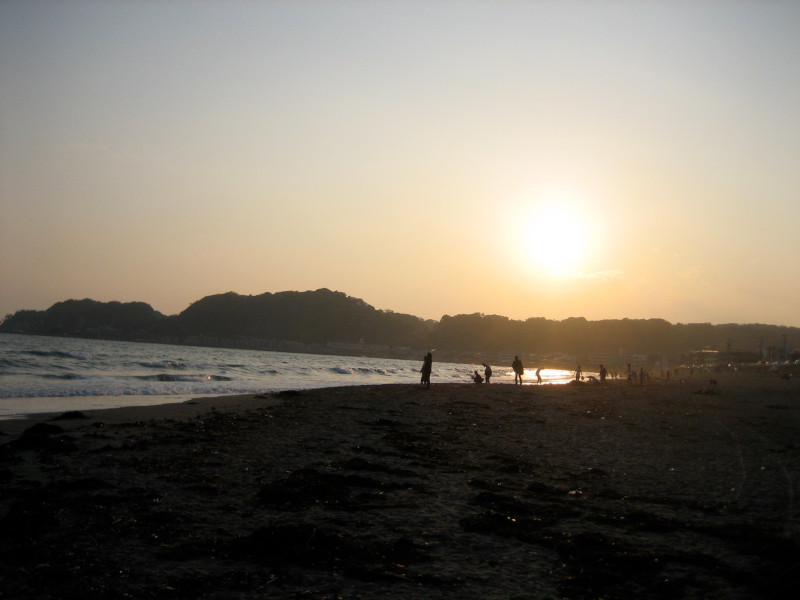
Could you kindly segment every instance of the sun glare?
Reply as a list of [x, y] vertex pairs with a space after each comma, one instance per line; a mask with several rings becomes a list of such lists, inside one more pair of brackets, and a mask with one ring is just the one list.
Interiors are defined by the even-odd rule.
[[581, 215], [570, 211], [559, 205], [551, 205], [540, 209], [531, 215], [522, 233], [523, 238], [522, 243], [525, 255], [530, 260], [534, 267], [554, 275], [568, 275], [578, 270], [585, 256], [587, 245], [587, 232]]

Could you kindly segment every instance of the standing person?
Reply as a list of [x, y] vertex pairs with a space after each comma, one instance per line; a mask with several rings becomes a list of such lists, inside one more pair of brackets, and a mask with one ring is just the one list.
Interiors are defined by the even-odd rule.
[[602, 364], [600, 365], [599, 374], [601, 383], [605, 383], [606, 378], [608, 374], [607, 369]]
[[582, 374], [582, 370], [580, 365], [578, 365], [577, 369], [575, 372], [575, 380], [580, 382]]
[[542, 379], [541, 374], [542, 368], [540, 367], [536, 369], [537, 383], [538, 384], [540, 385], [542, 383]]
[[524, 372], [524, 368], [522, 363], [518, 356], [514, 356], [516, 357], [512, 363], [512, 368], [515, 374], [515, 386], [518, 382], [522, 386], [522, 377]]
[[432, 369], [432, 353], [428, 352], [423, 359], [423, 365], [421, 370], [421, 374], [422, 374], [420, 383], [428, 388], [430, 387], [430, 380]]
[[490, 379], [492, 375], [492, 371], [491, 367], [487, 364], [486, 363], [482, 363], [482, 364], [485, 368], [484, 373], [485, 381], [488, 385], [490, 383]]

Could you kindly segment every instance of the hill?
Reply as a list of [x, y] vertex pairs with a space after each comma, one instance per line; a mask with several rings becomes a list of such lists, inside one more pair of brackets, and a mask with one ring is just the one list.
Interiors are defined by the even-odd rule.
[[144, 303], [98, 302], [90, 299], [61, 301], [44, 311], [23, 310], [6, 317], [0, 325], [0, 332], [129, 340], [277, 350], [366, 354], [390, 356], [405, 355], [415, 357], [424, 349], [437, 348], [442, 359], [448, 353], [474, 359], [484, 356], [506, 357], [509, 353], [523, 355], [585, 357], [619, 364], [631, 356], [665, 355], [682, 362], [690, 352], [711, 351], [719, 362], [752, 362], [800, 357], [795, 350], [800, 347], [800, 328], [758, 324], [673, 324], [661, 319], [630, 319], [589, 321], [584, 318], [571, 318], [559, 321], [537, 318], [520, 321], [501, 316], [480, 314], [444, 316], [438, 322], [375, 308], [341, 292], [321, 289], [307, 292], [289, 291], [248, 296], [231, 292], [209, 296], [195, 302], [178, 315], [165, 316]]

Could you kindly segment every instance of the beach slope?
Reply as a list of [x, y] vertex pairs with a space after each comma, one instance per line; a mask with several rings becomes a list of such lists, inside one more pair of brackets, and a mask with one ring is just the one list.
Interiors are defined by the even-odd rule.
[[700, 382], [657, 382], [642, 386], [624, 383], [533, 386], [450, 384], [422, 388], [412, 385], [369, 386], [199, 400], [179, 405], [67, 415], [63, 418], [0, 423], [0, 549], [0, 598], [115, 598], [777, 598], [797, 596], [800, 558], [800, 386], [797, 381], [742, 376], [725, 379], [712, 389]]

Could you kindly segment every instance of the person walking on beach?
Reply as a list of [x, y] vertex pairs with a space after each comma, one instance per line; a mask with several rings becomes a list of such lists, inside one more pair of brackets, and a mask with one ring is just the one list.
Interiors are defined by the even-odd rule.
[[537, 383], [538, 384], [540, 385], [542, 383], [542, 379], [541, 374], [542, 368], [540, 367], [536, 369]]
[[432, 352], [428, 352], [423, 359], [423, 365], [421, 371], [421, 384], [426, 386], [428, 389], [430, 386], [430, 380], [432, 369]]
[[575, 372], [575, 379], [576, 381], [580, 381], [582, 377], [582, 370], [580, 365], [578, 365], [577, 369]]
[[487, 364], [485, 363], [481, 364], [485, 367], [484, 372], [485, 381], [488, 385], [490, 383], [490, 379], [492, 375], [492, 371], [491, 367]]
[[524, 372], [524, 368], [522, 363], [518, 356], [514, 356], [516, 357], [512, 363], [512, 368], [515, 374], [515, 386], [518, 382], [522, 386], [522, 377]]
[[608, 375], [607, 369], [601, 363], [599, 370], [599, 374], [601, 383], [605, 383], [605, 381]]

